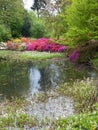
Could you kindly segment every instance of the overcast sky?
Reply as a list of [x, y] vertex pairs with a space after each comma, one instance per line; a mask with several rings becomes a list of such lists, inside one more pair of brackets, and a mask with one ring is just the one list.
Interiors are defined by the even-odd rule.
[[31, 5], [32, 7], [33, 1], [33, 0], [23, 0], [25, 9], [30, 10]]

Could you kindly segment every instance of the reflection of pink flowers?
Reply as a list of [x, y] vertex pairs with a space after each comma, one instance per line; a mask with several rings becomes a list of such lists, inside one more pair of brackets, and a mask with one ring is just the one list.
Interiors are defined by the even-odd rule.
[[71, 61], [75, 61], [79, 58], [80, 52], [79, 50], [75, 50], [69, 57], [70, 62]]

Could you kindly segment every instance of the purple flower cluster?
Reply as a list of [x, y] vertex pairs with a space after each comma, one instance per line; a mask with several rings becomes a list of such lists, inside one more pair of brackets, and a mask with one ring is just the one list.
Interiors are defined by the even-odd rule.
[[80, 53], [80, 51], [79, 50], [75, 50], [69, 57], [70, 62], [71, 61], [75, 61], [78, 60]]

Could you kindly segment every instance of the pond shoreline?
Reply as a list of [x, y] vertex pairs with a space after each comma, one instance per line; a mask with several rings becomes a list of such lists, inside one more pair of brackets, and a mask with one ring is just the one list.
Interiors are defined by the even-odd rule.
[[0, 60], [6, 60], [10, 61], [8, 60], [13, 61], [26, 62], [39, 61], [52, 59], [57, 58], [64, 58], [65, 56], [65, 54], [63, 53], [58, 53], [44, 52], [30, 51], [21, 51], [23, 52], [17, 51], [3, 50], [1, 51], [0, 49]]

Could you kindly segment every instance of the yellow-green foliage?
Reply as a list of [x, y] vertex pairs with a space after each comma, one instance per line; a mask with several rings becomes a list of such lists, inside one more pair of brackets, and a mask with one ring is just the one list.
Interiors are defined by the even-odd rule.
[[98, 14], [97, 16], [98, 12], [98, 1], [96, 0], [72, 0], [72, 2], [71, 6], [68, 7], [67, 12], [66, 19], [69, 29], [68, 27], [68, 31], [66, 35], [66, 36], [72, 40], [70, 41], [69, 42], [73, 44], [73, 43], [78, 44], [88, 40], [93, 38], [94, 39], [98, 39]]

